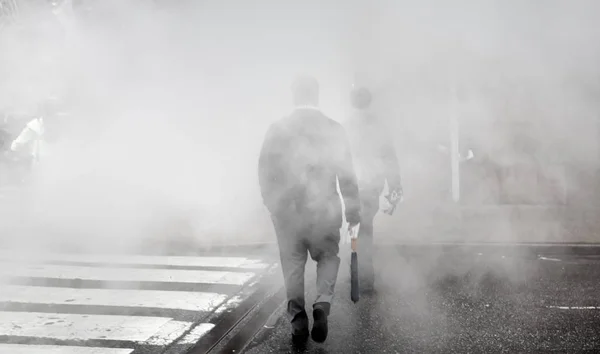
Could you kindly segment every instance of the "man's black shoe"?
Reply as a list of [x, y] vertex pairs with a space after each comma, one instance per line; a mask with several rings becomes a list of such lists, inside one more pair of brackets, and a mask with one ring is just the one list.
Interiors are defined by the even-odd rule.
[[328, 333], [328, 327], [327, 314], [324, 309], [319, 307], [315, 307], [313, 311], [313, 315], [314, 321], [312, 330], [311, 334], [312, 338], [315, 342], [322, 343], [326, 340]]
[[307, 340], [309, 336], [309, 322], [308, 317], [306, 312], [301, 312], [294, 317], [291, 322], [292, 330], [292, 340], [296, 343], [300, 343]]

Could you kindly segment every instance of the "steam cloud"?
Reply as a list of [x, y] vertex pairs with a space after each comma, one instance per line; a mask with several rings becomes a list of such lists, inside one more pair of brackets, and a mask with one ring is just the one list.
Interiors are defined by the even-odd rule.
[[[565, 177], [564, 161], [586, 171], [596, 167], [597, 155], [600, 31], [594, 24], [600, 5], [594, 1], [380, 1], [307, 1], [295, 4], [273, 1], [116, 1], [88, 2], [71, 12], [68, 1], [54, 14], [42, 2], [23, 5], [16, 23], [6, 22], [0, 31], [0, 109], [15, 111], [29, 111], [50, 94], [64, 98], [71, 114], [53, 125], [61, 136], [48, 159], [39, 165], [27, 194], [28, 206], [16, 205], [3, 213], [2, 241], [44, 246], [58, 240], [92, 248], [138, 248], [181, 233], [201, 243], [241, 243], [273, 240], [272, 227], [260, 200], [256, 169], [258, 151], [268, 124], [291, 110], [289, 86], [296, 73], [311, 72], [319, 79], [322, 89], [320, 101], [325, 114], [341, 121], [349, 114], [347, 94], [355, 74], [375, 92], [375, 107], [397, 138], [407, 199], [397, 218], [377, 220], [382, 231], [378, 239], [392, 241], [465, 239], [467, 234], [447, 235], [438, 226], [448, 223], [448, 215], [437, 218], [422, 211], [421, 205], [435, 198], [434, 188], [448, 189], [447, 157], [435, 162], [423, 152], [447, 141], [448, 116], [458, 115], [465, 144], [471, 144], [497, 166], [507, 166], [523, 160], [537, 162], [546, 175], [559, 180], [560, 188], [582, 189], [580, 182]], [[476, 233], [475, 240], [516, 240], [509, 216], [493, 228], [498, 234]], [[536, 147], [533, 151], [514, 142], [515, 130]], [[540, 239], [562, 238], [550, 235], [555, 225], [550, 223]], [[493, 182], [485, 183], [484, 193], [493, 194]]]

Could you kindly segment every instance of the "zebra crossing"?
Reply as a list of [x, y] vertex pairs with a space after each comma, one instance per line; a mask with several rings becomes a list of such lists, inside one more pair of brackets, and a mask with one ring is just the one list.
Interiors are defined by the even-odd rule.
[[189, 346], [194, 344], [214, 326], [209, 320], [211, 316], [242, 301], [249, 293], [240, 291], [257, 281], [274, 263], [263, 257], [116, 255], [47, 253], [27, 254], [10, 251], [0, 251], [0, 354], [118, 354], [161, 353], [165, 347], [174, 345]]

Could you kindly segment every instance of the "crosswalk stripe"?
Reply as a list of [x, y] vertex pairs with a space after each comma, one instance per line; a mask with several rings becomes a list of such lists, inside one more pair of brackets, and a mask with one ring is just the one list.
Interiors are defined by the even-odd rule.
[[47, 338], [65, 340], [116, 340], [142, 342], [147, 340], [158, 332], [160, 328], [169, 322], [171, 318], [155, 317], [129, 316], [97, 315], [62, 314], [46, 313], [22, 312], [8, 312], [0, 311], [0, 336], [14, 336]]
[[107, 348], [93, 347], [71, 346], [43, 345], [12, 344], [4, 344], [0, 343], [0, 354], [131, 354], [134, 349], [122, 348]]
[[178, 344], [194, 344], [198, 342], [202, 336], [212, 329], [215, 325], [211, 323], [202, 323], [197, 326], [191, 331], [183, 338], [181, 340]]
[[205, 257], [171, 256], [118, 255], [82, 254], [66, 254], [52, 253], [53, 254], [41, 253], [25, 254], [6, 251], [0, 251], [0, 259], [9, 261], [40, 262], [56, 261], [71, 262], [101, 263], [110, 264], [145, 265], [183, 266], [196, 267], [234, 267], [246, 269], [263, 269], [269, 266], [256, 259], [251, 259], [243, 257]]
[[26, 255], [16, 252], [0, 251], [0, 336], [3, 341], [16, 344], [0, 344], [0, 354], [133, 354], [132, 343], [141, 348], [171, 345], [191, 346], [215, 326], [210, 323], [197, 323], [209, 313], [219, 313], [220, 307], [234, 304], [244, 298], [238, 292], [272, 264], [262, 260], [243, 257], [201, 257], [41, 253]]
[[183, 335], [192, 327], [193, 323], [190, 322], [178, 321], [173, 320], [162, 326], [160, 330], [142, 344], [158, 346], [164, 346], [169, 344], [176, 340]]
[[79, 266], [41, 265], [19, 264], [0, 261], [0, 278], [9, 278], [18, 276], [65, 279], [74, 279], [108, 281], [125, 281], [138, 282], [142, 281], [157, 282], [202, 283], [221, 284], [242, 285], [255, 276], [255, 273], [249, 272], [235, 272], [191, 270], [149, 269], [127, 268], [102, 268]]
[[210, 311], [215, 306], [226, 300], [228, 296], [224, 294], [205, 292], [166, 291], [150, 290], [90, 289], [59, 288], [53, 287], [21, 286], [5, 285], [0, 292], [0, 302], [11, 302], [45, 304], [82, 305], [159, 308], [198, 311]]

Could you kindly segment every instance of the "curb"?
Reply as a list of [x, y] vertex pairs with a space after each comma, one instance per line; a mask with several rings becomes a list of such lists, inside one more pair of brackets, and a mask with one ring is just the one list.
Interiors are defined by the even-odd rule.
[[[240, 326], [240, 323], [247, 319], [251, 313], [258, 311], [262, 312], [265, 308], [265, 304], [270, 304], [276, 301], [276, 295], [282, 292], [283, 287], [280, 283], [279, 278], [279, 267], [275, 265], [265, 272], [262, 279], [258, 279], [256, 283], [249, 286], [248, 290], [252, 291], [251, 295], [235, 306], [219, 310], [217, 310], [217, 315], [208, 321], [215, 326], [205, 334], [190, 348], [183, 352], [187, 354], [198, 354], [215, 353], [215, 349], [224, 345], [237, 348], [245, 339], [240, 333], [248, 331], [248, 326], [234, 336], [235, 341], [227, 337]], [[249, 340], [252, 340], [253, 332]]]
[[219, 349], [218, 353], [241, 353], [251, 344], [256, 337], [265, 327], [269, 322], [273, 322], [273, 325], [279, 317], [278, 309], [281, 309], [282, 305], [285, 301], [285, 290], [282, 285], [276, 292], [269, 297], [259, 306], [255, 310], [253, 316], [249, 316], [248, 321], [244, 323], [240, 331], [235, 334], [224, 346]]

